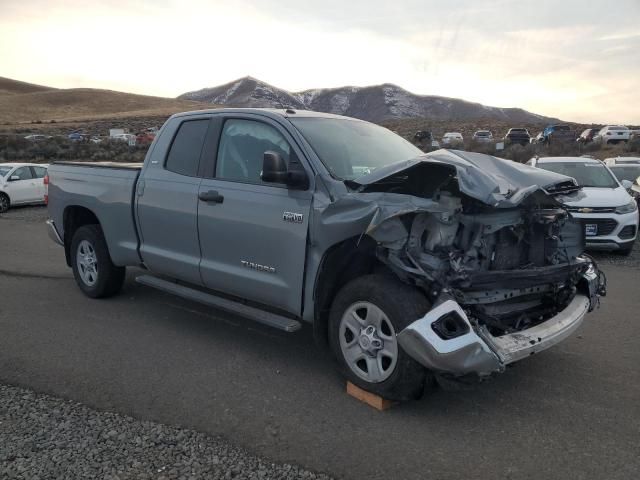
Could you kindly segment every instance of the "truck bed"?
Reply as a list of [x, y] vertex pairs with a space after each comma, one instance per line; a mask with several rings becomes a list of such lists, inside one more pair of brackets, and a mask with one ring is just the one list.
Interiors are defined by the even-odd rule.
[[59, 235], [64, 239], [65, 211], [74, 208], [85, 208], [96, 216], [102, 226], [113, 262], [117, 265], [134, 265], [140, 262], [138, 252], [139, 240], [135, 224], [133, 204], [137, 181], [142, 167], [142, 163], [86, 162], [61, 161], [52, 163], [48, 169], [49, 181], [49, 216], [54, 222]]

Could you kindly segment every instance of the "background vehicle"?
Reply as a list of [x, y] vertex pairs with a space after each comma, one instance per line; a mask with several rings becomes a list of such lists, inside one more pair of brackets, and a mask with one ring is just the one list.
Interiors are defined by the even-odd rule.
[[525, 145], [530, 143], [531, 136], [527, 129], [523, 128], [510, 128], [504, 137], [505, 144], [516, 144]]
[[44, 203], [45, 199], [45, 190], [43, 178], [45, 177], [48, 165], [24, 163], [0, 163], [0, 213], [7, 211], [11, 206]]
[[585, 231], [587, 248], [618, 251], [627, 256], [633, 250], [638, 228], [638, 211], [637, 204], [627, 191], [632, 183], [626, 180], [618, 181], [613, 173], [601, 161], [582, 157], [548, 157], [530, 160], [530, 165], [572, 177], [583, 187], [581, 198], [565, 202], [573, 216], [581, 220]]
[[609, 166], [618, 165], [640, 165], [640, 157], [623, 157], [619, 156], [617, 157], [611, 157], [604, 160], [605, 165]]
[[442, 145], [447, 146], [463, 146], [463, 137], [461, 133], [457, 132], [448, 132], [443, 135], [442, 140]]
[[595, 142], [599, 142], [605, 144], [614, 143], [620, 143], [629, 141], [630, 135], [630, 131], [628, 127], [624, 126], [613, 126], [609, 125], [604, 127], [595, 135], [594, 140]]
[[533, 144], [543, 143], [543, 134], [544, 133], [540, 132], [534, 137], [530, 137], [530, 143]]
[[550, 125], [545, 128], [542, 133], [542, 142], [547, 144], [552, 143], [574, 141], [576, 137], [575, 132], [567, 125]]
[[597, 135], [597, 134], [600, 129], [596, 128], [589, 128], [584, 130], [576, 140], [577, 142], [586, 144], [591, 142], [594, 140], [594, 136]]
[[24, 137], [26, 140], [35, 141], [42, 141], [52, 137], [46, 135], [40, 134], [31, 134]]
[[491, 132], [487, 130], [477, 130], [473, 135], [472, 140], [475, 141], [479, 143], [488, 143], [494, 141], [493, 136]]
[[316, 340], [332, 350], [345, 376], [355, 384], [388, 398], [414, 398], [422, 393], [427, 377], [436, 374], [450, 377], [485, 376], [502, 371], [506, 365], [545, 349], [571, 334], [595, 306], [603, 289], [602, 275], [590, 258], [583, 256], [583, 227], [562, 209], [554, 196], [580, 194], [573, 179], [487, 155], [441, 150], [427, 154], [385, 128], [359, 120], [307, 111], [246, 109], [219, 109], [173, 115], [165, 124], [142, 165], [60, 162], [49, 168], [49, 234], [62, 246], [79, 288], [91, 298], [116, 294], [123, 284], [125, 267], [144, 265], [150, 274], [138, 277], [138, 282], [247, 317], [286, 331], [297, 330], [304, 321], [312, 324]]
[[67, 137], [70, 141], [76, 142], [80, 142], [86, 140], [86, 136], [84, 134], [77, 132], [72, 132], [74, 133], [70, 133]]

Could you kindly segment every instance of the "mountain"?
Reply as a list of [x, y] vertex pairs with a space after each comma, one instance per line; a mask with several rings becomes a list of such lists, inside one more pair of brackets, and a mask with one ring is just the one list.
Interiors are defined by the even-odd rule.
[[178, 99], [198, 101], [233, 107], [260, 107], [306, 109], [349, 116], [375, 122], [381, 122], [386, 120], [408, 118], [424, 118], [434, 120], [474, 120], [479, 119], [507, 121], [515, 124], [555, 122], [559, 120], [535, 114], [519, 108], [507, 108], [491, 107], [458, 99], [446, 97], [414, 94], [398, 86], [390, 84], [362, 87], [349, 86], [345, 87], [307, 90], [299, 92], [290, 92], [273, 86], [252, 77], [245, 77], [219, 86], [190, 92], [180, 95]]
[[11, 124], [30, 122], [40, 122], [93, 119], [151, 116], [167, 116], [181, 111], [211, 108], [211, 105], [191, 101], [126, 93], [108, 90], [85, 88], [59, 89], [36, 85], [0, 77], [0, 122]]

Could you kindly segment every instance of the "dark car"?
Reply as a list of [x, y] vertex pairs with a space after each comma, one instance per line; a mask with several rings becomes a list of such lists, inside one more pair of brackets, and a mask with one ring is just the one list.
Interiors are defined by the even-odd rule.
[[530, 143], [531, 136], [529, 132], [526, 128], [511, 128], [507, 133], [504, 138], [505, 144], [519, 144], [524, 146]]
[[433, 139], [432, 132], [428, 131], [421, 130], [416, 132], [414, 136], [414, 140], [424, 142], [431, 142]]
[[587, 144], [585, 143], [589, 143], [593, 141], [594, 137], [598, 132], [600, 128], [589, 128], [584, 130], [576, 140], [577, 142]]
[[554, 125], [549, 125], [543, 130], [542, 137], [543, 143], [549, 144], [552, 143], [571, 141], [575, 140], [576, 136], [574, 131], [567, 125], [561, 124], [552, 124]]

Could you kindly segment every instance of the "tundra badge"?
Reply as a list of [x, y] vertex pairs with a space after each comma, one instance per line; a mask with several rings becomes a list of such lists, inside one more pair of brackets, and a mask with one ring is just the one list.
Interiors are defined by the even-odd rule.
[[283, 215], [283, 219], [285, 222], [298, 223], [303, 223], [303, 214], [299, 213], [288, 212], [284, 212]]
[[241, 260], [241, 264], [245, 267], [253, 269], [259, 271], [270, 273], [275, 273], [276, 269], [274, 267], [258, 264], [257, 263], [244, 260]]

